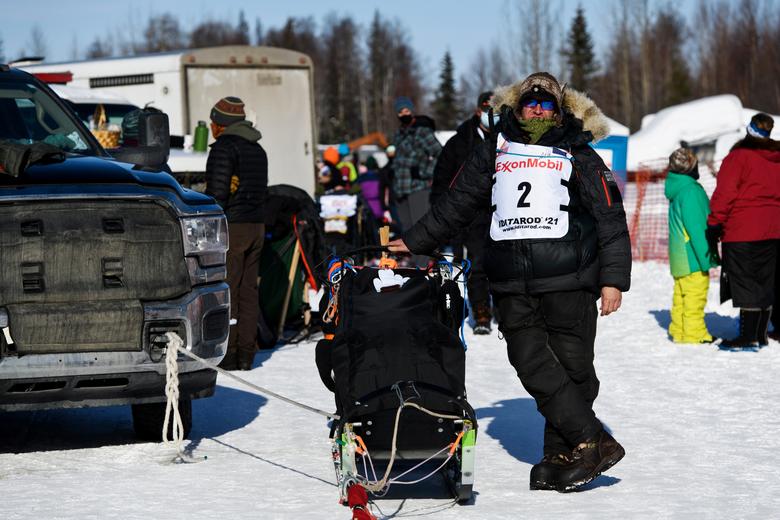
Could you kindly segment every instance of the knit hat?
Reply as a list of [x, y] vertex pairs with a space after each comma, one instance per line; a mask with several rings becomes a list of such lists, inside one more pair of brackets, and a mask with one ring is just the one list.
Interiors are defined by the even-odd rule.
[[234, 123], [245, 120], [246, 115], [244, 109], [244, 103], [239, 97], [229, 96], [219, 100], [212, 109], [210, 115], [210, 119], [215, 123], [221, 126], [227, 127]]
[[[557, 79], [548, 72], [538, 72], [530, 75], [521, 83], [518, 89], [520, 106], [526, 99], [533, 98], [542, 100], [547, 99], [554, 101], [556, 103], [557, 111], [560, 113], [563, 97], [563, 90]], [[516, 107], [519, 111], [520, 107]]]
[[478, 97], [477, 108], [482, 109], [487, 109], [491, 98], [493, 97], [494, 93], [493, 91], [487, 91], [481, 93]]
[[414, 105], [410, 98], [404, 96], [400, 96], [395, 100], [394, 105], [395, 112], [398, 113], [403, 109], [406, 108], [413, 112], [414, 110]]
[[774, 121], [772, 117], [767, 114], [759, 112], [752, 117], [747, 129], [747, 133], [751, 136], [760, 139], [767, 139], [769, 138], [774, 126]]
[[330, 163], [334, 164], [334, 165], [338, 163], [340, 158], [337, 148], [331, 146], [326, 149], [323, 153], [323, 160]]
[[669, 157], [669, 170], [672, 172], [682, 174], [688, 174], [693, 171], [697, 164], [698, 160], [694, 152], [689, 148], [682, 147], [675, 150]]

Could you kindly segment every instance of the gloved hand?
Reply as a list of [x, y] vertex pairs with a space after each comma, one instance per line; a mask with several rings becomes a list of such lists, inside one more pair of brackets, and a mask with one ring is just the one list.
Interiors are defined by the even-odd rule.
[[708, 244], [708, 254], [711, 261], [716, 264], [720, 264], [721, 262], [720, 256], [718, 250], [718, 244], [723, 234], [723, 228], [722, 224], [717, 224], [715, 225], [708, 225], [708, 226], [705, 232], [705, 236]]

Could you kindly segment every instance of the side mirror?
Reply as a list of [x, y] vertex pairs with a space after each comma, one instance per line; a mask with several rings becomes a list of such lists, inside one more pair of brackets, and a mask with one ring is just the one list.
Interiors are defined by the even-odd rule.
[[[164, 167], [168, 159], [170, 148], [170, 133], [168, 115], [161, 112], [149, 110], [139, 110], [130, 113], [126, 116], [122, 126], [125, 131], [125, 143], [132, 142], [134, 146], [127, 144], [112, 152], [113, 157], [120, 161], [147, 167]], [[132, 129], [137, 138], [129, 139], [128, 135]]]

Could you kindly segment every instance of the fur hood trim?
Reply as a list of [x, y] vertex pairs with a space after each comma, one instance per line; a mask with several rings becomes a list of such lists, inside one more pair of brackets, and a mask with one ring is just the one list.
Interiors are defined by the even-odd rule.
[[[591, 98], [585, 94], [570, 88], [564, 88], [563, 95], [563, 110], [583, 122], [583, 130], [592, 132], [593, 142], [597, 142], [609, 135], [609, 124], [606, 117]], [[520, 100], [520, 82], [511, 85], [497, 88], [490, 104], [496, 112], [500, 112], [501, 107], [505, 105], [514, 109], [516, 114], [519, 115], [516, 109]]]

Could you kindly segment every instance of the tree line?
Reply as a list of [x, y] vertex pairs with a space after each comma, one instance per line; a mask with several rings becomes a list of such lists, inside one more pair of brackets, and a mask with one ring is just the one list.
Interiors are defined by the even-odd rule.
[[[566, 33], [556, 32], [555, 25], [560, 19], [550, 2], [543, 0], [525, 0], [514, 5], [517, 9], [509, 13], [509, 28], [506, 39], [479, 49], [468, 71], [461, 76], [461, 92], [467, 93], [466, 99], [475, 98], [476, 92], [497, 84], [505, 84], [537, 70], [551, 70], [572, 87], [587, 92], [607, 115], [628, 126], [633, 132], [640, 128], [642, 117], [671, 105], [711, 95], [734, 94], [740, 98], [744, 106], [774, 114], [780, 114], [780, 9], [776, 0], [699, 0], [689, 20], [671, 1], [633, 0], [615, 1], [610, 13], [602, 13], [604, 18], [611, 20], [609, 35], [602, 51], [597, 53], [581, 4], [572, 14]], [[540, 21], [526, 31], [529, 25], [520, 23], [520, 16]], [[523, 27], [524, 32], [512, 31], [511, 27]]]
[[[72, 58], [96, 58], [235, 44], [271, 45], [299, 51], [311, 56], [315, 67], [315, 100], [320, 142], [344, 142], [377, 130], [390, 135], [398, 125], [392, 106], [397, 95], [410, 96], [420, 111], [434, 116], [438, 129], [452, 129], [472, 111], [479, 92], [511, 83], [534, 71], [549, 70], [573, 88], [587, 92], [607, 115], [637, 131], [643, 116], [671, 105], [709, 95], [729, 93], [739, 96], [745, 106], [775, 114], [780, 113], [780, 11], [775, 0], [700, 0], [688, 20], [670, 0], [615, 0], [611, 11], [603, 16], [611, 21], [610, 31], [597, 50], [582, 5], [570, 12], [563, 12], [560, 4], [546, 0], [518, 0], [506, 3], [500, 39], [476, 47], [471, 64], [457, 76], [449, 51], [442, 57], [438, 77], [425, 77], [408, 32], [399, 20], [386, 18], [376, 11], [370, 23], [362, 26], [351, 17], [330, 13], [319, 23], [312, 17], [289, 17], [281, 27], [264, 28], [259, 18], [251, 25], [241, 10], [236, 21], [204, 20], [187, 31], [173, 13], [154, 14], [142, 22], [130, 19], [122, 28], [97, 37], [81, 52], [74, 37]], [[37, 26], [32, 29], [27, 52], [45, 53], [43, 33]]]

